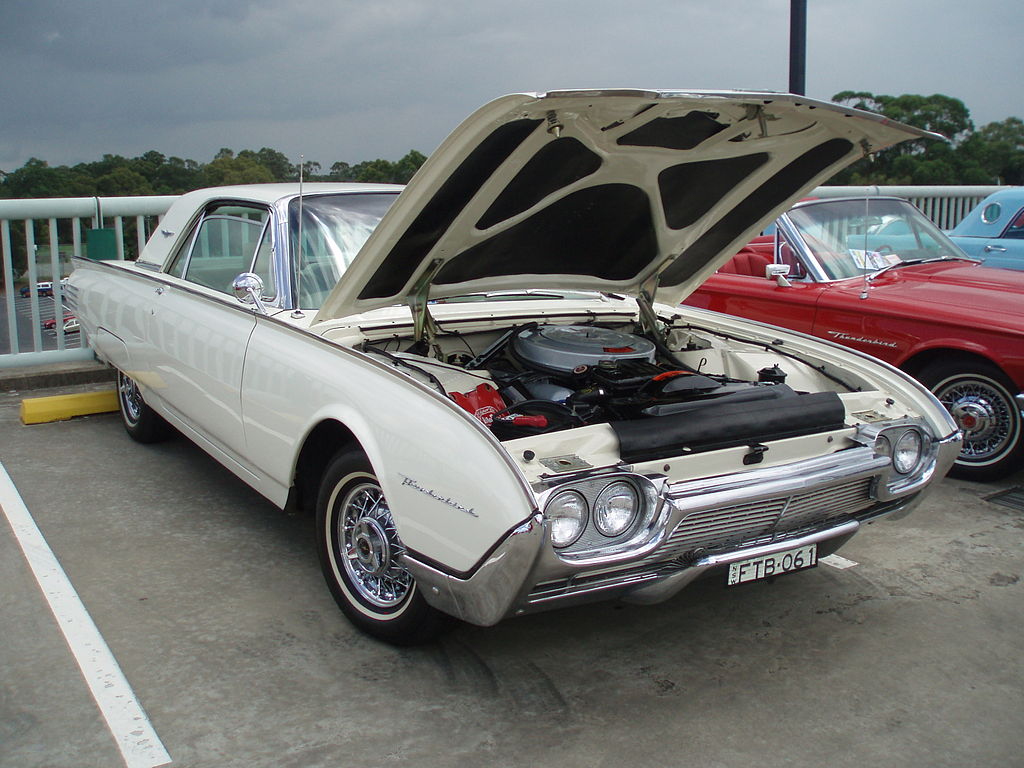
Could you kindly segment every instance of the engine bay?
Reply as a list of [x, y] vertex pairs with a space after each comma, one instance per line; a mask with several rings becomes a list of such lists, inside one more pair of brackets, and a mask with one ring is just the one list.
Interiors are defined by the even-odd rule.
[[365, 342], [364, 351], [382, 356], [432, 385], [487, 426], [502, 441], [606, 422], [617, 433], [624, 461], [660, 456], [671, 450], [698, 451], [842, 428], [846, 411], [836, 391], [794, 387], [786, 382], [796, 360], [763, 348], [751, 358], [766, 365], [729, 376], [722, 358], [725, 339], [674, 330], [664, 337], [644, 334], [637, 325], [562, 324], [529, 322], [504, 329], [478, 350], [464, 334], [454, 333], [465, 349], [449, 349], [417, 342], [400, 351], [386, 351], [379, 342]]

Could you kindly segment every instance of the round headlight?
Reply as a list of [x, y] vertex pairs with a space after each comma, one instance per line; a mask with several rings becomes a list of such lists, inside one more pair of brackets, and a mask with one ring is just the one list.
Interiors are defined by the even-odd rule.
[[577, 540], [584, 530], [586, 524], [588, 509], [586, 500], [580, 493], [573, 491], [566, 491], [556, 495], [548, 504], [545, 509], [545, 515], [550, 522], [551, 537], [552, 545], [560, 549], [568, 546]]
[[917, 467], [922, 455], [923, 445], [920, 433], [915, 430], [908, 430], [899, 437], [893, 448], [892, 455], [893, 466], [900, 474], [907, 474], [911, 472]]
[[599, 532], [605, 536], [612, 537], [619, 536], [630, 528], [636, 519], [640, 506], [639, 494], [630, 483], [620, 481], [612, 483], [603, 489], [597, 498], [594, 507], [594, 522]]

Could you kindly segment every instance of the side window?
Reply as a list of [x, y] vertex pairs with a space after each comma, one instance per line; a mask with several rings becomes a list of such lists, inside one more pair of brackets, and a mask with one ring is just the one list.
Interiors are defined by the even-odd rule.
[[1024, 239], [1024, 208], [1013, 218], [1003, 236], [1003, 237], [1015, 239]]
[[191, 247], [195, 237], [195, 226], [188, 235], [178, 246], [171, 260], [170, 266], [167, 270], [167, 273], [176, 277], [182, 277]]
[[779, 231], [776, 239], [777, 247], [777, 255], [776, 259], [778, 263], [790, 266], [790, 270], [789, 277], [795, 279], [805, 279], [807, 276], [806, 268], [789, 242], [784, 233]]
[[277, 290], [273, 268], [271, 228], [267, 225], [264, 229], [251, 271], [258, 275], [262, 279], [264, 286], [263, 298], [272, 301], [277, 295]]
[[[254, 262], [260, 259], [260, 252], [266, 249], [263, 259], [265, 263], [261, 276], [270, 286], [271, 265], [268, 221], [269, 210], [241, 204], [222, 204], [209, 208], [172, 257], [167, 273], [224, 293], [230, 293], [233, 280], [239, 274], [253, 270]], [[277, 292], [270, 290], [268, 297]]]

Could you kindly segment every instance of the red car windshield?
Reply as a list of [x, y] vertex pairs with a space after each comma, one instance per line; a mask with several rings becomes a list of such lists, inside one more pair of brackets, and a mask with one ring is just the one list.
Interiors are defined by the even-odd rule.
[[907, 263], [947, 258], [965, 258], [964, 254], [931, 222], [909, 203], [900, 200], [867, 198], [856, 200], [821, 201], [789, 211], [788, 218], [799, 232], [801, 239], [830, 279], [848, 278]]

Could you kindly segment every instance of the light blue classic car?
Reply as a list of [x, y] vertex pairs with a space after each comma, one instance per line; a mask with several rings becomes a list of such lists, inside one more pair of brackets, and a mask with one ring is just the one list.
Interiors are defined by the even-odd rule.
[[1020, 270], [1024, 270], [1024, 187], [1016, 187], [998, 191], [988, 196], [965, 217], [948, 235], [970, 256], [983, 260], [986, 266]]

